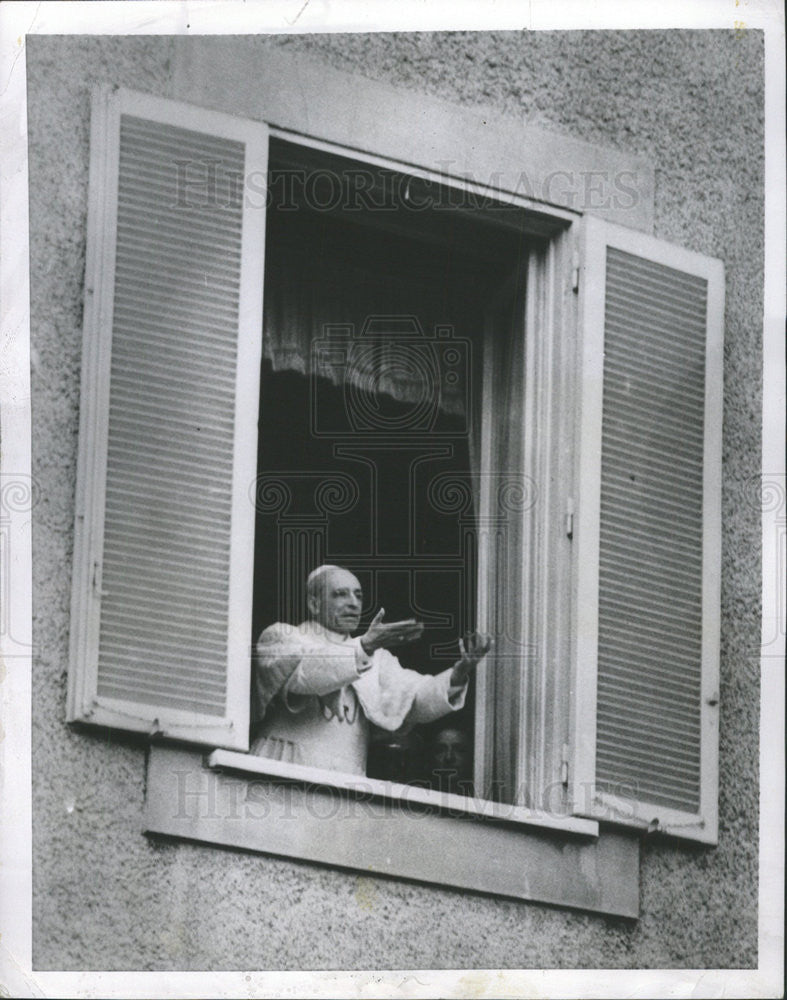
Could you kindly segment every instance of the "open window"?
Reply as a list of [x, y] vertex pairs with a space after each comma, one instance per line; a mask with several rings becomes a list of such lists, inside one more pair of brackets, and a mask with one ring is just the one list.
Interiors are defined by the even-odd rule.
[[[416, 614], [428, 623], [423, 645], [407, 652], [417, 669], [442, 669], [455, 658], [454, 638], [474, 621], [496, 637], [495, 652], [478, 672], [473, 699], [461, 723], [472, 734], [474, 797], [550, 815], [558, 826], [573, 814], [644, 829], [655, 820], [669, 833], [709, 842], [715, 838], [718, 502], [721, 275], [718, 263], [556, 208], [414, 167], [281, 132], [268, 126], [121, 90], [100, 92], [94, 107], [68, 719], [216, 749], [248, 751], [251, 641], [271, 620], [300, 620], [306, 572], [324, 559], [349, 564], [364, 585], [370, 613], [383, 599], [390, 616]], [[618, 643], [622, 620], [646, 637], [636, 650]], [[655, 544], [654, 534], [670, 530], [677, 511], [676, 548]], [[665, 682], [663, 701], [648, 698], [650, 678]], [[664, 700], [679, 706], [667, 722], [658, 717]], [[669, 641], [680, 608], [681, 639]], [[681, 799], [684, 775], [694, 790]]]
[[[304, 583], [308, 572], [323, 561], [349, 566], [360, 578], [366, 597], [366, 620], [383, 604], [390, 620], [415, 616], [427, 626], [422, 641], [396, 651], [403, 665], [434, 674], [451, 665], [458, 655], [457, 637], [476, 624], [479, 579], [489, 572], [478, 560], [479, 513], [493, 504], [502, 550], [524, 544], [519, 524], [533, 499], [524, 470], [521, 434], [524, 357], [522, 353], [527, 261], [539, 244], [521, 208], [482, 200], [411, 174], [274, 137], [270, 145], [269, 187], [258, 471], [254, 635], [273, 620], [300, 622], [305, 608]], [[370, 775], [435, 784], [425, 752], [428, 731], [373, 744]], [[473, 753], [475, 711], [501, 712], [491, 698], [477, 704], [472, 690], [463, 711], [431, 727], [447, 726], [466, 743], [464, 789], [473, 791], [473, 758], [481, 765], [482, 752]], [[486, 599], [492, 616], [513, 615], [490, 587]], [[511, 679], [519, 675], [521, 662], [501, 647]], [[519, 802], [515, 789], [500, 788], [499, 795], [510, 803]], [[492, 459], [481, 442], [484, 435], [497, 451]], [[518, 616], [506, 628], [519, 634]]]

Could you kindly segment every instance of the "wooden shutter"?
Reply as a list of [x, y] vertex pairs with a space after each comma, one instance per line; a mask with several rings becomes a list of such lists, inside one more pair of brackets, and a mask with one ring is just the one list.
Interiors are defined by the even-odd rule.
[[93, 103], [84, 330], [68, 719], [237, 749], [248, 747], [249, 689], [254, 509], [249, 489], [255, 478], [261, 342], [267, 128], [263, 125], [128, 91], [100, 89]]
[[717, 836], [717, 786], [723, 272], [721, 262], [594, 219], [585, 220], [580, 300], [581, 388], [579, 405], [578, 500], [574, 546], [574, 689], [570, 793], [575, 813], [714, 844]]

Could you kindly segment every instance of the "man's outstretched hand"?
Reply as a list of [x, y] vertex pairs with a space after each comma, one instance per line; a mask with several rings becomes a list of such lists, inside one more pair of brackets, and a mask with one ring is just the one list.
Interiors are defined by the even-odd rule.
[[418, 622], [414, 619], [391, 623], [383, 623], [384, 609], [381, 608], [370, 624], [365, 634], [361, 636], [360, 643], [365, 652], [370, 656], [377, 648], [391, 648], [417, 640], [422, 635], [424, 627], [422, 623]]
[[465, 684], [473, 670], [488, 652], [491, 647], [492, 641], [490, 636], [484, 633], [474, 632], [466, 632], [464, 637], [459, 639], [460, 659], [453, 665], [450, 683], [454, 686], [461, 686]]

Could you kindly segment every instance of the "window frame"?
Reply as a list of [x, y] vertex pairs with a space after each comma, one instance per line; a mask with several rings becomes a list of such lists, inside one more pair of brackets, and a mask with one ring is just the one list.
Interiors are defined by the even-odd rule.
[[[569, 641], [561, 643], [538, 626], [540, 622], [560, 620], [565, 637], [570, 633], [571, 534], [562, 530], [573, 504], [571, 482], [574, 427], [569, 403], [575, 378], [565, 359], [573, 360], [576, 317], [574, 269], [579, 255], [580, 211], [554, 206], [463, 178], [440, 173], [419, 164], [408, 163], [270, 125], [270, 139], [280, 139], [309, 150], [341, 156], [356, 163], [407, 174], [454, 189], [472, 205], [473, 197], [491, 200], [522, 210], [522, 232], [543, 241], [543, 254], [528, 254], [523, 332], [527, 343], [526, 392], [541, 414], [552, 411], [563, 412], [562, 421], [552, 419], [548, 445], [540, 446], [545, 435], [532, 435], [534, 447], [526, 449], [525, 480], [543, 483], [555, 479], [558, 496], [533, 519], [528, 534], [546, 558], [530, 561], [529, 570], [541, 593], [548, 593], [545, 582], [551, 560], [557, 555], [561, 562], [562, 589], [548, 598], [529, 605], [524, 614], [526, 632], [541, 634], [537, 671], [523, 672], [523, 715], [529, 702], [543, 707], [539, 715], [528, 714], [521, 723], [517, 787], [542, 790], [530, 807], [517, 803], [524, 816], [553, 816], [554, 794], [557, 790], [560, 810], [568, 816], [570, 809], [564, 773], [569, 732]], [[476, 670], [475, 691], [474, 781], [476, 788], [488, 787], [490, 781], [487, 700], [488, 666], [482, 662]], [[487, 630], [487, 563], [479, 530], [476, 583], [478, 629]], [[481, 482], [489, 482], [488, 452], [483, 443], [489, 421], [485, 419], [480, 430]], [[488, 521], [491, 499], [483, 487], [478, 522]], [[483, 384], [488, 392], [490, 374], [485, 353]], [[542, 706], [551, 683], [552, 713]], [[565, 664], [555, 682], [552, 667], [561, 661]], [[550, 733], [546, 733], [550, 717], [553, 723]], [[463, 208], [451, 206], [450, 211], [462, 212]]]
[[[573, 469], [574, 433], [572, 410], [576, 313], [573, 265], [577, 257], [578, 220], [572, 220], [564, 229], [555, 233], [542, 249], [531, 251], [526, 266], [525, 312], [522, 331], [525, 342], [524, 392], [526, 403], [523, 481], [533, 487], [533, 505], [522, 513], [524, 574], [530, 597], [524, 598], [521, 623], [528, 665], [522, 676], [519, 759], [514, 787], [531, 797], [536, 808], [556, 806], [556, 797], [565, 813], [570, 811], [564, 779], [570, 699], [570, 676], [565, 667], [569, 660], [571, 623], [570, 578], [573, 555], [569, 518], [574, 505]], [[488, 630], [488, 544], [482, 527], [490, 522], [491, 499], [484, 486], [490, 483], [490, 409], [485, 404], [481, 435], [481, 492], [477, 591], [479, 603], [479, 629]], [[482, 664], [478, 669], [476, 685], [476, 732], [481, 734], [475, 772], [475, 787], [487, 787], [492, 778], [489, 763], [492, 734], [487, 732], [486, 691], [489, 668]], [[485, 356], [484, 397], [488, 394], [492, 373]]]

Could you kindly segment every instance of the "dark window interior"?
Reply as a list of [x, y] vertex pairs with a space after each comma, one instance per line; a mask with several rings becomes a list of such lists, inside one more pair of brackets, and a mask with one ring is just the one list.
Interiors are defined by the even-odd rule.
[[[307, 172], [321, 170], [326, 184], [359, 184], [349, 176], [360, 165], [272, 140], [266, 243], [266, 325], [281, 321], [275, 284], [282, 274], [303, 276], [293, 294], [315, 295], [319, 286], [329, 294], [342, 282], [346, 306], [324, 311], [331, 323], [362, 326], [369, 317], [353, 313], [354, 290], [360, 284], [368, 305], [368, 287], [381, 275], [400, 277], [402, 315], [415, 316], [425, 338], [434, 337], [433, 323], [452, 329], [462, 343], [468, 405], [464, 413], [445, 412], [436, 397], [421, 421], [407, 423], [414, 404], [375, 390], [375, 386], [348, 386], [308, 372], [275, 368], [267, 358], [262, 365], [258, 467], [261, 482], [285, 483], [287, 504], [258, 504], [255, 547], [253, 637], [274, 620], [304, 620], [305, 609], [283, 599], [287, 574], [305, 574], [320, 562], [338, 563], [355, 572], [364, 588], [364, 623], [383, 605], [388, 621], [415, 616], [427, 625], [421, 641], [395, 651], [403, 665], [431, 674], [448, 668], [458, 656], [457, 637], [475, 625], [475, 557], [472, 504], [435, 503], [434, 481], [438, 476], [455, 480], [471, 498], [471, 438], [480, 381], [484, 310], [492, 287], [525, 253], [522, 233], [483, 225], [447, 205], [416, 211], [402, 202], [413, 195], [403, 177], [371, 167], [367, 178], [381, 206], [388, 190], [396, 190], [386, 208], [354, 205], [352, 198], [330, 209], [314, 207], [329, 204]], [[458, 729], [472, 748], [474, 701], [472, 689], [464, 709], [401, 741], [386, 735], [371, 745], [368, 775], [433, 785], [442, 782], [430, 771], [430, 743], [439, 728]], [[354, 484], [355, 498], [319, 505], [316, 490], [332, 478]], [[359, 408], [375, 416], [373, 433], [359, 432], [353, 414]], [[428, 311], [419, 313], [419, 288], [427, 288]], [[472, 752], [466, 766], [472, 775]]]

